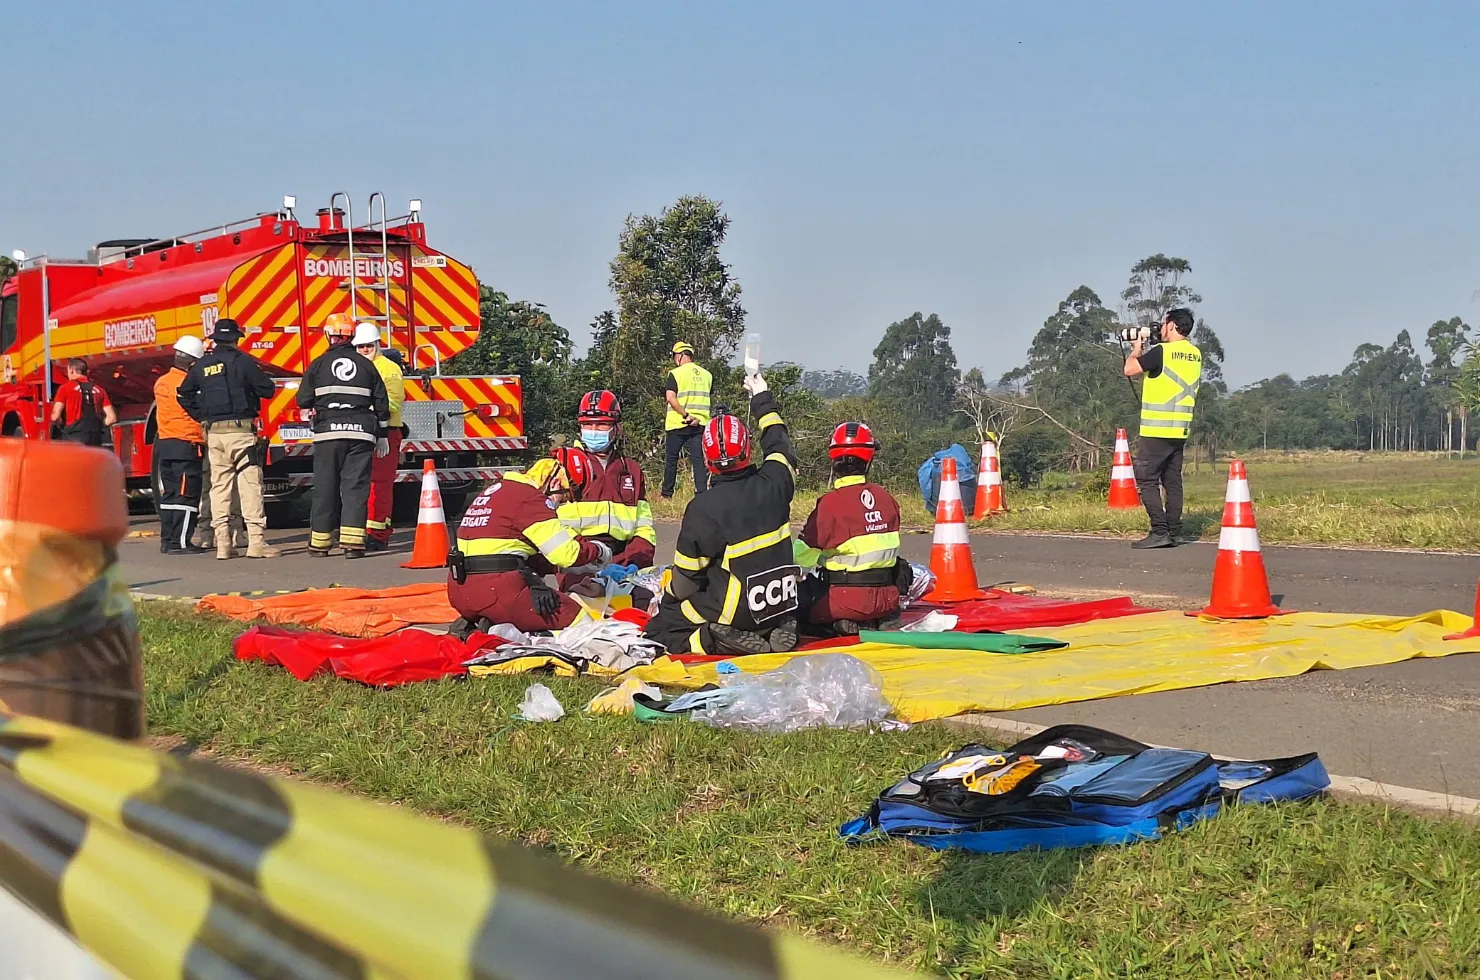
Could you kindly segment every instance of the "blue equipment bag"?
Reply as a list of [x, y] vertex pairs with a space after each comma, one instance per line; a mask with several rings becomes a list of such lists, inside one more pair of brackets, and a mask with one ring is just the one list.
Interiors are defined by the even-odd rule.
[[1329, 777], [1316, 753], [1258, 762], [1216, 760], [1204, 752], [1152, 747], [1120, 735], [1087, 726], [1061, 724], [1003, 750], [971, 744], [913, 772], [880, 795], [866, 815], [840, 827], [840, 836], [852, 842], [877, 832], [933, 848], [992, 853], [1111, 844], [1156, 838], [1213, 816], [1225, 805], [1298, 800], [1322, 794], [1329, 786]]
[[967, 516], [972, 516], [974, 509], [977, 481], [976, 467], [963, 447], [953, 443], [950, 447], [936, 453], [922, 464], [917, 473], [918, 480], [927, 509], [933, 516], [937, 509], [942, 466], [942, 462], [948, 455], [956, 460], [964, 510]]

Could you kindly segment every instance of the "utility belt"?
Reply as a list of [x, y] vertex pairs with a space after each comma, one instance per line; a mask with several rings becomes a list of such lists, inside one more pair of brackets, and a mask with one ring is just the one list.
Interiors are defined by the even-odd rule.
[[255, 431], [258, 421], [255, 417], [246, 419], [233, 419], [209, 421], [202, 423], [203, 430], [207, 432], [213, 431]]
[[882, 568], [851, 571], [823, 570], [828, 586], [875, 587], [892, 586], [897, 584], [897, 573], [895, 565]]
[[527, 570], [527, 564], [524, 558], [518, 555], [491, 555], [467, 556], [454, 545], [448, 555], [448, 565], [454, 580], [459, 584], [463, 584], [469, 575], [518, 571]]

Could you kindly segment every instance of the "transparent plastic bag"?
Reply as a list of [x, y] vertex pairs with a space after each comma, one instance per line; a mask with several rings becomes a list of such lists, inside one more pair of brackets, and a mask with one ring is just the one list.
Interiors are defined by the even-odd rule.
[[760, 675], [734, 674], [724, 680], [726, 689], [733, 694], [722, 702], [693, 711], [692, 718], [718, 728], [747, 728], [775, 732], [788, 732], [811, 727], [850, 728], [879, 727], [892, 710], [882, 693], [882, 678], [872, 666], [847, 654], [814, 654], [794, 658], [780, 668]]
[[913, 574], [910, 590], [901, 603], [901, 610], [917, 603], [935, 587], [936, 581], [935, 575], [927, 566], [912, 562], [910, 564]]
[[519, 706], [519, 719], [531, 722], [543, 722], [556, 721], [564, 716], [565, 711], [550, 689], [545, 684], [535, 683], [526, 690], [524, 697]]

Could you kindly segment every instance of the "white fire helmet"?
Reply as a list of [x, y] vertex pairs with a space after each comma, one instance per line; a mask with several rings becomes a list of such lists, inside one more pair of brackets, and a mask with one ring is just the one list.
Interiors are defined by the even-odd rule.
[[201, 338], [190, 335], [179, 337], [173, 346], [173, 350], [198, 359], [205, 355], [205, 347]]
[[362, 321], [356, 325], [352, 341], [353, 346], [363, 346], [373, 344], [379, 345], [381, 338], [380, 331], [374, 324], [367, 321]]

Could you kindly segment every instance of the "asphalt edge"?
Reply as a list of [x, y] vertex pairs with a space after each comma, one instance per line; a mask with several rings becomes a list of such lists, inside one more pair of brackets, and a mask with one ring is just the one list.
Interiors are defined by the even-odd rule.
[[[1444, 815], [1480, 821], [1480, 800], [1431, 791], [1391, 785], [1364, 778], [1330, 774], [1331, 792], [1340, 797], [1385, 805], [1428, 814]], [[1044, 731], [1048, 727], [993, 716], [989, 714], [973, 713], [945, 719], [948, 724], [991, 729], [1018, 739], [1030, 737]], [[1215, 757], [1234, 758], [1214, 751]]]

